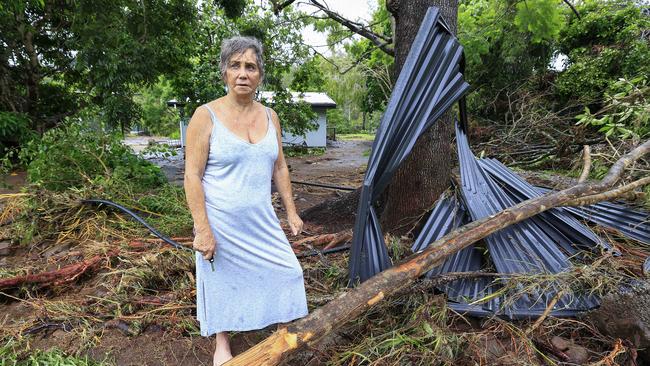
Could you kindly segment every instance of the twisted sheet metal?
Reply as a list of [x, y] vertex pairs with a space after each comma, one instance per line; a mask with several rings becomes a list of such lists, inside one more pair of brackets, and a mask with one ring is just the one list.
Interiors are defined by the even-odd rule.
[[463, 50], [442, 19], [437, 8], [431, 6], [426, 14], [404, 64], [380, 124], [373, 146], [362, 188], [355, 224], [349, 267], [350, 285], [354, 285], [357, 281], [363, 281], [391, 266], [391, 262], [387, 252], [374, 204], [387, 185], [399, 166], [410, 152], [419, 136], [434, 123], [457, 101], [468, 91], [469, 85], [462, 79], [461, 66]]
[[[564, 238], [560, 243], [563, 249], [571, 255], [577, 254], [579, 249], [613, 251], [612, 245], [598, 236], [590, 229], [579, 221], [566, 209], [561, 207], [551, 209], [538, 215], [533, 218], [538, 224], [543, 227], [545, 232], [552, 233], [559, 238]], [[544, 195], [532, 185], [517, 175], [496, 159], [480, 159], [479, 163], [490, 175], [494, 179], [500, 182], [506, 192], [515, 191], [520, 194], [512, 197], [515, 202], [519, 202]]]

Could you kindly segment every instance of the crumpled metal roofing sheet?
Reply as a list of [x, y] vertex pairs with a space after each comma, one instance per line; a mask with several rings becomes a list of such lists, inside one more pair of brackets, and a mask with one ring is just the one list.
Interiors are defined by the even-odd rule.
[[454, 36], [450, 34], [440, 16], [437, 8], [431, 6], [426, 13], [397, 81], [376, 135], [363, 184], [355, 224], [349, 268], [351, 286], [359, 280], [363, 281], [391, 266], [376, 212], [373, 205], [384, 190], [399, 166], [412, 149], [418, 137], [435, 122], [469, 89], [469, 85], [464, 81], [460, 68], [462, 57], [462, 48]]
[[[594, 223], [604, 227], [616, 230], [626, 237], [636, 240], [646, 245], [650, 245], [650, 213], [629, 208], [623, 205], [610, 202], [602, 202], [591, 205], [576, 207], [566, 207], [562, 208], [577, 217]], [[540, 187], [535, 187], [540, 193], [544, 194], [550, 191], [549, 189]]]
[[[497, 272], [502, 274], [557, 273], [568, 270], [571, 266], [567, 256], [560, 248], [564, 245], [553, 239], [562, 239], [561, 236], [549, 235], [535, 218], [522, 221], [492, 234], [484, 239], [488, 248], [489, 257]], [[456, 129], [458, 154], [461, 174], [461, 189], [463, 201], [472, 220], [477, 220], [494, 214], [516, 204], [490, 176], [481, 166], [471, 151], [465, 133], [457, 124]], [[496, 314], [503, 314], [513, 318], [540, 315], [560, 290], [552, 284], [542, 293], [533, 293], [521, 296], [512, 302], [506, 303], [499, 297], [494, 297], [482, 307]], [[577, 311], [587, 310], [598, 305], [597, 299], [591, 296], [584, 296], [567, 293], [561, 297], [551, 313], [560, 316], [572, 315]], [[478, 299], [484, 296], [494, 284], [477, 292], [476, 288], [484, 286], [484, 282], [479, 286], [464, 290], [465, 299]], [[478, 270], [475, 264], [471, 270]], [[458, 271], [457, 267], [448, 270]], [[464, 266], [461, 270], [467, 270]]]
[[[545, 230], [549, 228], [536, 217], [511, 226], [487, 237], [485, 241], [489, 250], [486, 257], [481, 249], [471, 246], [462, 250], [447, 258], [444, 263], [428, 272], [428, 277], [451, 272], [474, 272], [494, 267], [499, 275], [492, 278], [484, 277], [457, 280], [438, 287], [448, 295], [449, 306], [457, 311], [477, 316], [502, 315], [513, 318], [532, 317], [541, 315], [559, 291], [558, 287], [551, 281], [543, 291], [531, 291], [514, 294], [521, 290], [521, 286], [496, 297], [496, 291], [502, 291], [502, 281], [507, 280], [509, 274], [534, 273], [555, 273], [567, 269], [571, 266], [566, 255], [558, 248], [562, 245], [558, 240], [568, 240], [562, 234], [546, 236]], [[513, 200], [489, 177], [471, 152], [464, 132], [457, 127], [457, 138], [461, 175], [461, 200], [456, 199], [453, 195], [445, 194], [439, 199], [412, 248], [416, 252], [425, 249], [428, 245], [462, 224], [497, 212], [514, 204]], [[578, 295], [568, 292], [558, 300], [551, 313], [555, 316], [572, 316], [579, 312], [598, 306], [598, 298], [590, 295]], [[517, 252], [507, 249], [518, 248]], [[596, 245], [601, 241], [597, 240], [592, 245]], [[588, 232], [582, 233], [588, 237]]]
[[[569, 211], [564, 208], [553, 208], [534, 217], [532, 219], [542, 226], [547, 234], [551, 234], [558, 238], [560, 244], [565, 251], [571, 255], [577, 254], [577, 249], [586, 249], [590, 250], [601, 249], [608, 251], [613, 249], [611, 245], [599, 237], [590, 229], [577, 220]], [[489, 173], [491, 177], [500, 182], [506, 191], [515, 191], [519, 193], [516, 197], [512, 197], [516, 203], [520, 202], [526, 199], [538, 197], [543, 195], [532, 185], [517, 175], [496, 159], [479, 159], [479, 164]]]

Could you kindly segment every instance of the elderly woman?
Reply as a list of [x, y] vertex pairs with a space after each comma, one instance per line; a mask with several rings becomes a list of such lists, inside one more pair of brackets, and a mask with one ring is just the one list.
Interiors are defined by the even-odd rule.
[[190, 122], [187, 132], [185, 178], [184, 184], [188, 203], [194, 222], [195, 236], [193, 245], [196, 250], [197, 315], [202, 336], [217, 334], [213, 365], [219, 365], [232, 358], [227, 331], [243, 331], [263, 328], [271, 324], [286, 322], [307, 315], [307, 308], [302, 269], [282, 229], [271, 203], [271, 177], [274, 180], [287, 213], [288, 224], [294, 236], [302, 230], [302, 221], [297, 214], [292, 197], [290, 177], [281, 146], [281, 129], [277, 113], [254, 100], [255, 93], [264, 76], [261, 42], [252, 37], [233, 37], [222, 42], [220, 62], [221, 75], [227, 87], [227, 95], [197, 108]]

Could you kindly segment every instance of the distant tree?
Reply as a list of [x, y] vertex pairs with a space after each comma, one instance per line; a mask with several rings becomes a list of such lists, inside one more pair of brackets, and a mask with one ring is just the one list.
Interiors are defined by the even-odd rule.
[[173, 89], [169, 80], [162, 76], [156, 83], [141, 88], [134, 98], [141, 111], [140, 126], [155, 135], [168, 136], [179, 129], [179, 114], [175, 111], [167, 106], [167, 101], [176, 98], [175, 92]]
[[305, 62], [298, 66], [293, 74], [293, 78], [291, 82], [291, 89], [299, 92], [318, 91], [322, 91], [325, 83], [322, 70], [320, 66], [319, 60], [314, 57], [309, 59]]

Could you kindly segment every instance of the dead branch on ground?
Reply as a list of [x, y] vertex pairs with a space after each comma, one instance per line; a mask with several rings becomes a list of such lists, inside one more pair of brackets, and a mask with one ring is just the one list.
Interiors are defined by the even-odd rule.
[[422, 252], [406, 258], [402, 263], [374, 276], [355, 288], [343, 293], [330, 302], [314, 311], [308, 316], [280, 329], [258, 344], [230, 361], [225, 365], [276, 365], [292, 353], [304, 346], [316, 344], [322, 337], [363, 313], [365, 311], [408, 286], [423, 274], [440, 263], [450, 255], [497, 231], [547, 210], [584, 197], [597, 195], [612, 190], [614, 186], [621, 178], [627, 167], [650, 151], [650, 139], [615, 162], [607, 174], [600, 182], [580, 183], [570, 188], [525, 201], [491, 216], [475, 221], [457, 229], [431, 244]]
[[73, 281], [83, 274], [90, 268], [94, 267], [98, 263], [104, 258], [109, 258], [117, 255], [119, 251], [112, 251], [102, 255], [96, 255], [82, 262], [68, 265], [56, 270], [8, 278], [4, 279], [0, 279], [0, 290], [31, 284], [54, 285], [58, 285], [71, 282]]

